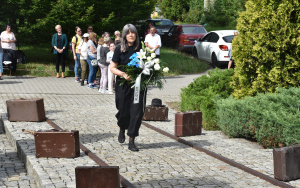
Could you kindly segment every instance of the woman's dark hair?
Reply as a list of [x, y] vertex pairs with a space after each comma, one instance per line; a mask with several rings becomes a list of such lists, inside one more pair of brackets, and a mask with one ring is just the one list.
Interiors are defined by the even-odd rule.
[[133, 33], [135, 33], [136, 37], [136, 39], [133, 46], [135, 51], [137, 49], [138, 49], [140, 41], [139, 42], [139, 38], [137, 30], [135, 26], [131, 24], [126, 24], [123, 28], [121, 44], [121, 52], [125, 52], [128, 51], [128, 45], [127, 41], [126, 36], [129, 32], [129, 31]]
[[75, 28], [75, 32], [77, 32], [77, 29], [81, 27], [77, 26]]
[[11, 29], [11, 25], [10, 24], [6, 24], [5, 26], [5, 30], [8, 28], [6, 27], [10, 27]]

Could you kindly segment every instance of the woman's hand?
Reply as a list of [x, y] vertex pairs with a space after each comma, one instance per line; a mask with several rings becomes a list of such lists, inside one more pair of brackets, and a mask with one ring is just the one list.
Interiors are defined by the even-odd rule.
[[77, 60], [77, 56], [75, 54], [74, 56], [74, 60], [76, 61]]
[[131, 76], [125, 73], [122, 73], [121, 76], [128, 81], [132, 81], [131, 77], [129, 77]]

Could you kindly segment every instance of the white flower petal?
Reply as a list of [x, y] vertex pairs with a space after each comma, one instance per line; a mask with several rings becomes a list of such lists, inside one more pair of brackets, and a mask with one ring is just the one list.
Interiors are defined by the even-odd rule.
[[161, 68], [159, 64], [155, 64], [154, 67], [155, 70], [160, 70], [160, 68]]

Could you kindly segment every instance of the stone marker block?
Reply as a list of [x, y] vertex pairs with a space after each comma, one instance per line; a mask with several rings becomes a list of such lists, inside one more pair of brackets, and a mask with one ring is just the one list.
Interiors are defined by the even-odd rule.
[[80, 166], [75, 168], [76, 184], [76, 188], [119, 188], [120, 186], [119, 167], [117, 166], [106, 166], [90, 167]]
[[188, 136], [201, 135], [202, 131], [202, 112], [198, 111], [194, 111], [190, 112], [179, 112], [175, 114], [175, 136], [181, 137]]

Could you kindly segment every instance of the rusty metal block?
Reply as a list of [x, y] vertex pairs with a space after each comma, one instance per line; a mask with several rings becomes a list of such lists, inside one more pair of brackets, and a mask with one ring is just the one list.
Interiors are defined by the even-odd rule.
[[90, 167], [86, 167], [82, 166], [84, 167], [76, 167], [75, 169], [76, 183], [76, 188], [119, 188], [120, 186], [119, 167], [117, 166], [106, 166]]
[[167, 121], [168, 119], [168, 107], [158, 107], [148, 106], [145, 108], [144, 117], [143, 115], [143, 120], [148, 121]]
[[190, 112], [179, 112], [175, 114], [175, 136], [181, 137], [188, 136], [201, 135], [202, 131], [202, 112], [197, 111], [194, 111]]
[[274, 175], [275, 178], [282, 181], [289, 181], [293, 180], [300, 179], [300, 144], [296, 144], [288, 147], [279, 148], [275, 148], [273, 149]]
[[37, 98], [35, 99], [16, 99], [8, 100], [6, 101], [8, 118], [9, 121], [25, 121], [36, 122], [45, 121], [46, 119], [44, 105], [43, 99], [41, 98]]
[[78, 157], [80, 156], [79, 135], [79, 131], [76, 130], [68, 131], [48, 130], [50, 131], [38, 131], [34, 133], [35, 142], [36, 156], [37, 157], [46, 157], [67, 158], [73, 158]]

